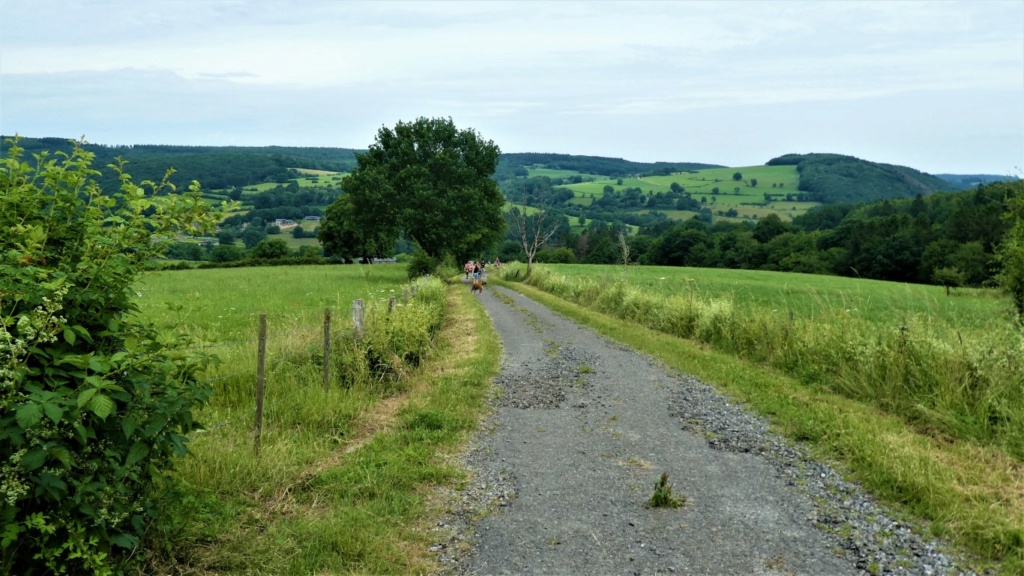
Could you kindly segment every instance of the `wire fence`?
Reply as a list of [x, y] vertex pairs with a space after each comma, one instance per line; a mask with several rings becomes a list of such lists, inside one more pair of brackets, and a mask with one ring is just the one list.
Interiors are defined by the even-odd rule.
[[[267, 329], [266, 314], [260, 313], [259, 318], [259, 330], [256, 340], [249, 339], [215, 342], [196, 346], [186, 349], [196, 351], [231, 345], [251, 345], [255, 342], [257, 346], [257, 362], [254, 375], [253, 370], [242, 370], [202, 380], [203, 383], [210, 384], [234, 378], [255, 378], [254, 404], [252, 409], [247, 409], [244, 413], [224, 421], [205, 426], [205, 431], [209, 432], [249, 421], [253, 423], [254, 452], [259, 455], [263, 424], [266, 377], [268, 369], [284, 363], [289, 357], [283, 356], [267, 363]], [[322, 375], [323, 389], [327, 391], [330, 387], [330, 350], [332, 331], [332, 311], [327, 307], [324, 311], [323, 338], [323, 368]], [[365, 307], [362, 298], [352, 302], [353, 338], [360, 339], [365, 333]], [[301, 387], [284, 396], [275, 397], [274, 402], [281, 404], [299, 394], [304, 393], [309, 389]], [[288, 337], [299, 334], [309, 336], [309, 329], [296, 329], [277, 335]], [[396, 302], [396, 297], [390, 297], [387, 314], [392, 315]], [[416, 285], [411, 287], [412, 298], [416, 296]], [[407, 290], [403, 295], [404, 300], [410, 298]]]

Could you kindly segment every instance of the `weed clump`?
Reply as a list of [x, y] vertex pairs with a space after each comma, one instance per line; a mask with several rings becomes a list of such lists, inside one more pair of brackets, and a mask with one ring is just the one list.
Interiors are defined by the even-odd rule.
[[683, 506], [686, 500], [685, 496], [674, 496], [672, 492], [672, 487], [668, 483], [668, 476], [667, 472], [663, 472], [659, 480], [655, 484], [654, 492], [648, 502], [648, 506], [654, 508], [677, 508]]

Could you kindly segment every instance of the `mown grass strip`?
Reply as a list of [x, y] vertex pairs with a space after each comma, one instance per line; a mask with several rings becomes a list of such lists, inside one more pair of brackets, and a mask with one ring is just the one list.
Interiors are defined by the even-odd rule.
[[1024, 574], [1024, 470], [1019, 463], [1001, 451], [961, 441], [939, 440], [918, 432], [896, 417], [860, 402], [805, 385], [772, 369], [758, 366], [698, 344], [649, 329], [568, 302], [530, 286], [495, 280], [601, 333], [656, 357], [672, 368], [696, 376], [767, 417], [787, 437], [807, 442], [817, 454], [845, 468], [850, 476], [927, 531], [947, 539], [976, 555], [981, 563], [1006, 574]]
[[[161, 572], [204, 573], [327, 574], [403, 574], [436, 571], [436, 561], [427, 551], [432, 539], [431, 521], [438, 513], [430, 497], [433, 486], [460, 482], [464, 472], [446, 463], [448, 453], [457, 449], [478, 425], [500, 362], [500, 341], [482, 307], [459, 285], [446, 289], [446, 319], [427, 356], [403, 384], [401, 393], [363, 406], [363, 410], [351, 415], [342, 441], [315, 437], [297, 419], [289, 429], [282, 429], [257, 463], [248, 457], [248, 444], [237, 446], [238, 459], [227, 465], [250, 479], [238, 485], [242, 493], [231, 490], [201, 496], [203, 515], [179, 545], [190, 547], [188, 552], [177, 551], [178, 566], [159, 566]], [[204, 462], [201, 468], [218, 464]]]

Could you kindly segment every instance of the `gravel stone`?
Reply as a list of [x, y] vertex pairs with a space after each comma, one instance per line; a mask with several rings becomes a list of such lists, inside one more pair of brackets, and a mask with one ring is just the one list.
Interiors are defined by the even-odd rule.
[[[582, 327], [515, 292], [489, 287], [480, 297], [503, 341], [504, 355], [492, 412], [465, 453], [454, 456], [455, 463], [468, 471], [470, 480], [459, 489], [446, 489], [440, 495], [450, 513], [435, 526], [436, 542], [429, 549], [437, 554], [445, 574], [873, 574], [918, 575], [974, 574], [944, 543], [922, 538], [856, 485], [825, 464], [815, 461], [807, 449], [772, 432], [766, 422], [690, 375], [675, 373], [645, 356]], [[649, 508], [646, 504], [661, 473], [667, 471], [674, 495], [686, 499], [682, 508]]]

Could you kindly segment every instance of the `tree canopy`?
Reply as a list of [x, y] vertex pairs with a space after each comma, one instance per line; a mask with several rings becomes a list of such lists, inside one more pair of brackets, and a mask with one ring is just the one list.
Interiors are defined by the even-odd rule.
[[460, 260], [479, 255], [501, 239], [506, 224], [501, 212], [505, 200], [491, 176], [497, 168], [500, 148], [471, 129], [459, 130], [450, 119], [420, 118], [411, 123], [399, 122], [394, 129], [382, 127], [366, 153], [357, 155], [357, 168], [341, 182], [344, 194], [327, 212], [318, 237], [327, 250], [341, 255], [384, 256], [402, 234], [435, 259], [449, 254]]

